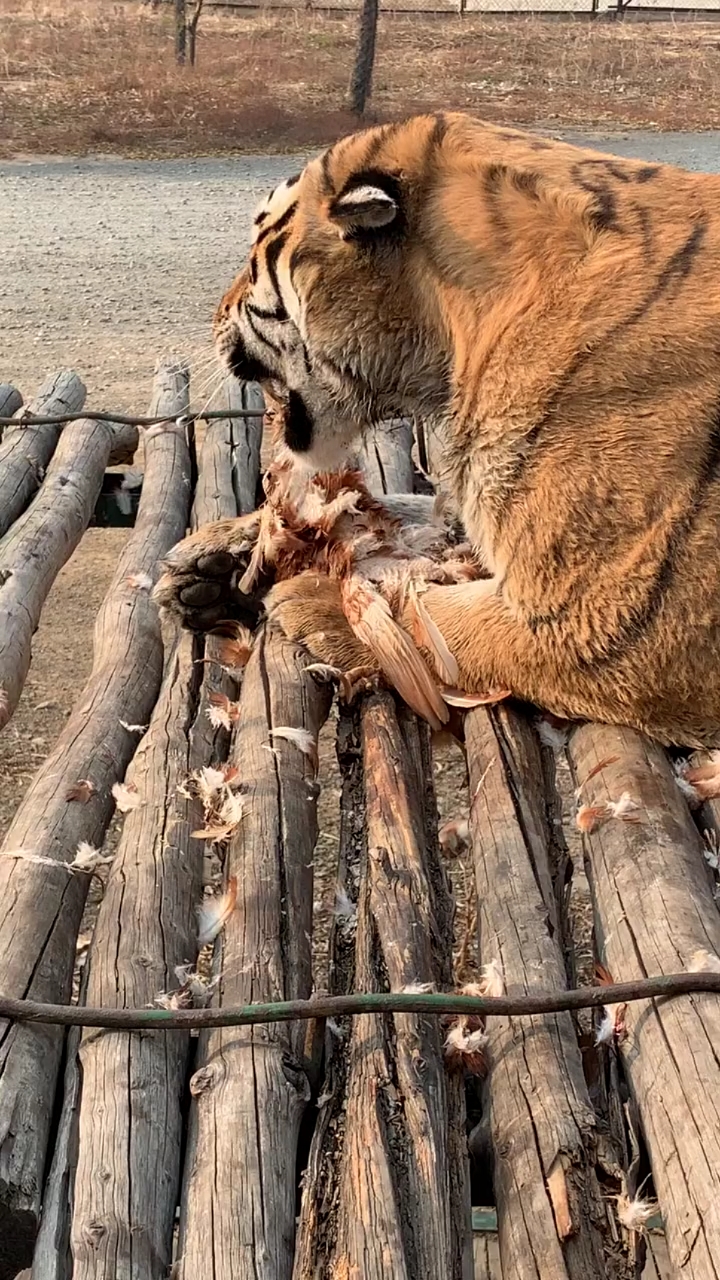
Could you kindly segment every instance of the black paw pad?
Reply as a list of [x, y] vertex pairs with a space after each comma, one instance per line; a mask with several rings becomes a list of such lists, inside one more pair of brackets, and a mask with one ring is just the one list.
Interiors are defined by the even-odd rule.
[[183, 604], [192, 608], [202, 608], [216, 603], [222, 592], [221, 583], [203, 580], [191, 583], [180, 591], [180, 600]]
[[200, 556], [197, 561], [197, 569], [200, 574], [214, 578], [228, 577], [235, 567], [235, 557], [229, 552], [220, 550]]

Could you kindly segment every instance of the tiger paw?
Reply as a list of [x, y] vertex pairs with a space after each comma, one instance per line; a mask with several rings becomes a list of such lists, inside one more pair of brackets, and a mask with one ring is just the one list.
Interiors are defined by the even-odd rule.
[[238, 584], [246, 570], [256, 544], [260, 523], [259, 512], [254, 512], [247, 516], [218, 521], [203, 527], [176, 545], [163, 562], [164, 571], [154, 588], [153, 597], [158, 604], [178, 619], [185, 628], [196, 631], [208, 631], [227, 619], [235, 619], [253, 628], [262, 609], [262, 599], [271, 582], [257, 582], [250, 593], [241, 592]]

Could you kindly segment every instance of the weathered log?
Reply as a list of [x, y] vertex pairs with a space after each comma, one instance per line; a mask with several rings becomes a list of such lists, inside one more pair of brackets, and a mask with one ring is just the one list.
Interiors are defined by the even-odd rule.
[[419, 464], [422, 472], [429, 476], [435, 485], [441, 485], [443, 476], [447, 437], [446, 424], [442, 417], [435, 418], [426, 416], [415, 421], [416, 444]]
[[[587, 724], [574, 730], [567, 748], [582, 803], [600, 812], [588, 815], [595, 828], [583, 835], [601, 958], [617, 981], [687, 969], [697, 950], [720, 956], [720, 919], [703, 862], [702, 845], [663, 749], [629, 730]], [[716, 1280], [720, 1275], [720, 1223], [715, 1209], [720, 1193], [720, 1069], [716, 1048], [720, 1041], [720, 1002], [716, 996], [699, 994], [666, 1001], [629, 1004], [624, 1018], [628, 1033], [619, 1050], [640, 1116], [664, 1220], [671, 1263], [688, 1280]], [[606, 804], [627, 795], [620, 816], [613, 816]]]
[[[11, 417], [22, 406], [23, 398], [21, 394], [12, 384], [0, 383], [0, 417]], [[5, 427], [0, 424], [0, 441], [2, 438]]]
[[[271, 632], [259, 635], [243, 680], [240, 715], [230, 759], [238, 769], [244, 806], [243, 818], [227, 850], [226, 872], [236, 885], [237, 905], [226, 924], [221, 945], [222, 1004], [307, 996], [311, 990], [312, 860], [317, 831], [315, 765], [311, 746], [283, 738], [281, 728], [304, 729], [314, 742], [328, 710], [328, 696], [305, 671], [307, 654]], [[291, 1275], [295, 1222], [297, 1136], [311, 1094], [304, 1063], [307, 1028], [292, 1023], [212, 1031], [201, 1039], [198, 1070], [190, 1083], [193, 1096], [183, 1192], [177, 1273], [183, 1280], [212, 1275], [219, 1280], [280, 1280]]]
[[[581, 1280], [631, 1276], [616, 1233], [611, 1233], [607, 1208], [596, 1173], [597, 1144], [596, 1120], [585, 1085], [578, 1043], [570, 1014], [554, 1014], [530, 1019], [494, 1018], [488, 1022], [490, 1123], [495, 1159], [495, 1185], [503, 1272], [515, 1280]], [[567, 984], [558, 927], [557, 907], [549, 861], [542, 760], [535, 733], [520, 713], [505, 707], [492, 711], [477, 709], [466, 716], [465, 733], [471, 792], [470, 822], [476, 871], [481, 959], [485, 963], [500, 962], [508, 994], [532, 993], [533, 989], [562, 990]]]
[[380, 495], [390, 493], [413, 493], [414, 474], [411, 456], [413, 440], [413, 425], [406, 419], [394, 419], [367, 429], [358, 453], [358, 465], [362, 469], [368, 487], [373, 494]]
[[114, 466], [127, 465], [132, 463], [139, 444], [139, 431], [137, 427], [127, 424], [115, 423], [110, 425], [112, 434], [110, 454], [108, 460], [108, 466]]
[[[45, 470], [60, 437], [62, 426], [40, 426], [24, 425], [19, 417], [18, 425], [6, 428], [0, 449], [0, 536], [2, 536], [25, 507], [42, 482]], [[71, 413], [81, 410], [85, 400], [86, 388], [75, 373], [65, 370], [48, 379], [27, 407], [27, 414], [47, 415]]]
[[213, 407], [217, 409], [243, 410], [257, 410], [257, 417], [242, 419], [232, 418], [215, 420], [213, 424], [232, 460], [232, 480], [238, 514], [246, 514], [256, 509], [257, 503], [257, 485], [260, 468], [260, 456], [263, 434], [264, 399], [258, 386], [253, 383], [243, 383], [228, 375]]
[[503, 1280], [503, 1273], [501, 1268], [499, 1246], [497, 1234], [488, 1232], [475, 1232], [474, 1237], [474, 1280]]
[[[206, 523], [238, 515], [236, 483], [244, 501], [257, 492], [259, 482], [260, 448], [252, 420], [217, 419], [208, 423], [200, 454], [199, 470], [191, 516], [191, 528], [196, 530]], [[234, 701], [238, 695], [237, 681], [221, 664], [221, 639], [209, 633], [204, 642], [204, 676], [200, 696], [200, 706], [191, 734], [193, 746], [193, 768], [226, 760], [231, 736], [227, 729], [211, 722], [208, 714], [216, 697], [224, 695]], [[245, 440], [245, 449], [235, 449], [234, 440], [237, 432], [238, 440]], [[240, 469], [243, 456], [249, 473], [243, 478]], [[234, 380], [227, 379], [231, 389], [239, 384]], [[237, 428], [239, 424], [248, 428], [244, 435]]]
[[[99, 846], [114, 808], [110, 786], [122, 777], [138, 740], [134, 725], [146, 723], [156, 698], [162, 671], [162, 648], [157, 610], [149, 596], [159, 560], [186, 531], [189, 494], [189, 454], [182, 430], [173, 426], [147, 432], [145, 482], [136, 526], [124, 550], [94, 628], [94, 669], [53, 751], [35, 777], [0, 849], [0, 990], [15, 996], [65, 1002], [70, 998], [76, 939], [87, 891], [87, 878], [67, 871], [81, 840]], [[0, 1280], [11, 1280], [19, 1268], [29, 1264], [39, 1216], [43, 1170], [62, 1044], [57, 1028], [0, 1023]], [[165, 396], [156, 395], [152, 403], [173, 418], [187, 407], [187, 374], [164, 362], [159, 368], [156, 384], [166, 388]], [[67, 799], [69, 790], [84, 779], [93, 787], [87, 801]]]
[[[447, 1075], [438, 1021], [415, 1015], [394, 1015], [392, 1020], [373, 1015], [352, 1020], [351, 1026], [333, 1038], [328, 1074], [305, 1182], [293, 1280], [319, 1280], [340, 1276], [362, 1280], [413, 1280], [417, 1275], [462, 1280], [473, 1275], [462, 1077]], [[335, 946], [332, 989], [397, 990], [416, 983], [451, 986], [451, 900], [438, 853], [427, 731], [387, 693], [367, 698], [361, 714], [361, 743], [350, 741], [346, 725], [340, 745], [344, 774], [342, 842], [343, 873], [348, 888], [358, 885], [356, 922], [345, 912]], [[357, 930], [354, 963], [349, 963], [348, 933]]]
[[[235, 462], [233, 455], [233, 423], [238, 420], [228, 419], [210, 420], [207, 425], [199, 456], [198, 474], [192, 510], [191, 525], [194, 530], [211, 521], [235, 516], [238, 512], [234, 486]], [[253, 475], [256, 484], [258, 475], [257, 465]], [[229, 394], [225, 391], [225, 395], [229, 400]]]
[[32, 637], [51, 586], [60, 569], [71, 556], [92, 516], [112, 449], [113, 429], [107, 424], [79, 420], [66, 427], [50, 463], [43, 485], [26, 511], [16, 521], [0, 541], [0, 731], [15, 711], [30, 664]]
[[[79, 1055], [80, 1033], [72, 1028], [67, 1040], [62, 1112], [44, 1197], [40, 1229], [33, 1257], [32, 1280], [71, 1280], [73, 1268], [70, 1246], [70, 1222], [73, 1212], [75, 1176], [78, 1160], [78, 1129], [81, 1069]], [[235, 499], [230, 482], [230, 453], [223, 449], [211, 424], [200, 455], [198, 482], [191, 521], [192, 526], [235, 513]], [[132, 766], [134, 782], [143, 788], [137, 776], [138, 757], [144, 759], [151, 743], [162, 752], [165, 736], [164, 722], [174, 728], [182, 750], [188, 750], [182, 714], [173, 714], [173, 694], [175, 713], [183, 711], [177, 701], [177, 678], [181, 675], [194, 691], [200, 669], [196, 664], [188, 668], [189, 654], [173, 655], [170, 675], [166, 674], [164, 690], [153, 714], [150, 730]], [[140, 1044], [146, 1053], [163, 1051], [158, 1067], [149, 1069], [141, 1083], [130, 1094], [131, 1113], [140, 1111], [132, 1120], [130, 1131], [134, 1140], [149, 1116], [159, 1114], [147, 1094], [147, 1088], [154, 1092], [167, 1069], [169, 1059], [174, 1061], [178, 1043], [185, 1037], [171, 1037], [167, 1046], [157, 1043], [159, 1037], [143, 1040], [136, 1036], [129, 1044], [130, 1053]], [[193, 741], [192, 768], [208, 763], [215, 735], [224, 731], [212, 728], [208, 719], [198, 711], [188, 736]], [[132, 859], [122, 858], [133, 818], [131, 813], [123, 833], [123, 842], [113, 866], [110, 883], [115, 885], [117, 876], [121, 871], [130, 892], [137, 889], [137, 866]], [[126, 1231], [138, 1229], [136, 1207], [144, 1201], [135, 1196], [120, 1201], [120, 1210], [111, 1224], [109, 1235], [117, 1240], [119, 1222]], [[176, 1192], [180, 1171], [176, 1161], [174, 1169], [169, 1158], [173, 1151], [172, 1134], [166, 1134], [163, 1165], [156, 1182], [166, 1193], [173, 1178]], [[141, 895], [139, 908], [156, 926], [165, 916], [154, 900], [162, 884], [154, 878], [147, 895]], [[163, 1221], [161, 1198], [148, 1194], [145, 1203], [153, 1207], [156, 1221], [151, 1233], [156, 1238], [167, 1232], [167, 1207]], [[162, 1099], [161, 1114], [169, 1113], [172, 1124], [167, 1128], [177, 1127], [178, 1088]], [[155, 812], [165, 821], [165, 810], [177, 811], [179, 796], [165, 785], [166, 795]], [[123, 1158], [116, 1166], [122, 1170], [133, 1168], [138, 1148], [134, 1142], [124, 1144]], [[123, 1114], [127, 1116], [128, 1096], [123, 1097], [127, 1076], [123, 1075], [114, 1095], [119, 1098]], [[100, 915], [94, 938], [91, 971], [97, 970], [97, 947], [102, 936]], [[223, 477], [229, 490], [229, 500], [223, 503], [208, 496], [222, 486]], [[187, 851], [184, 859], [172, 860], [170, 874], [187, 871]], [[98, 1257], [108, 1252], [108, 1236], [98, 1241]], [[132, 1184], [135, 1188], [147, 1174], [144, 1161], [138, 1178], [137, 1169]], [[149, 866], [156, 867], [157, 842], [150, 850]], [[155, 778], [167, 777], [167, 763], [164, 759]], [[164, 951], [169, 985], [176, 985]], [[100, 1110], [95, 1123], [100, 1127], [109, 1113]], [[200, 507], [199, 491], [208, 495], [204, 512]], [[131, 937], [134, 933], [135, 923], [131, 918], [126, 927]], [[149, 1139], [149, 1150], [157, 1152], [157, 1142], [153, 1143], [154, 1132]], [[84, 1091], [84, 1110], [79, 1116], [87, 1116], [87, 1086]], [[96, 1041], [98, 1054], [105, 1051], [104, 1040]], [[114, 1110], [111, 1115], [115, 1134], [118, 1127]], [[81, 1004], [86, 1002], [86, 981], [81, 996]], [[205, 683], [213, 668], [205, 665]], [[103, 1150], [103, 1136], [101, 1132], [98, 1137], [99, 1149]], [[150, 999], [163, 987], [162, 983], [151, 992]], [[140, 1240], [147, 1240], [147, 1232], [140, 1231]], [[167, 889], [162, 888], [162, 900], [165, 905]], [[172, 951], [175, 942], [171, 938], [167, 951]], [[123, 899], [124, 911], [129, 900], [127, 893]], [[194, 887], [195, 898], [199, 900], [199, 888]], [[169, 753], [168, 759], [176, 760], [176, 753]], [[213, 482], [207, 484], [209, 472]], [[124, 1233], [120, 1243], [129, 1237]], [[133, 973], [137, 980], [137, 964]], [[174, 1202], [168, 1212], [174, 1212]], [[80, 1213], [84, 1202], [81, 1196]]]
[[[162, 1280], [171, 1264], [172, 1237], [180, 1176], [183, 1094], [188, 1064], [188, 1034], [84, 1032], [79, 1050], [82, 1084], [78, 1121], [78, 1150], [71, 1232], [73, 1279]], [[196, 907], [202, 892], [203, 843], [189, 835], [203, 821], [196, 805], [177, 790], [191, 773], [189, 731], [195, 714], [201, 669], [196, 662], [199, 640], [184, 632], [168, 660], [163, 686], [148, 729], [128, 770], [127, 780], [142, 802], [127, 815], [98, 916], [88, 958], [87, 1003], [107, 1007], [146, 1007], [159, 994], [179, 987], [176, 967], [195, 962], [197, 951]]]
[[[22, 1273], [29, 1280], [72, 1280], [73, 1263], [70, 1248], [70, 1225], [73, 1203], [78, 1142], [77, 1110], [81, 1094], [81, 1077], [78, 1053], [82, 1033], [81, 1028], [73, 1026], [68, 1029], [65, 1045], [65, 1062], [61, 1084], [62, 1108], [52, 1148], [52, 1158], [42, 1195], [42, 1213], [34, 1250], [31, 1270]], [[86, 969], [80, 984], [79, 1000], [85, 1003]]]

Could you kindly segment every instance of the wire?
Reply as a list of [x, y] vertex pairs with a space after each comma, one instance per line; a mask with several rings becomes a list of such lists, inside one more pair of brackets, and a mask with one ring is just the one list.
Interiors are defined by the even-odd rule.
[[17, 417], [0, 416], [0, 426], [13, 426], [17, 427], [49, 425], [61, 425], [80, 420], [106, 422], [111, 424], [148, 427], [162, 423], [175, 421], [184, 425], [200, 420], [205, 421], [217, 419], [252, 419], [264, 416], [256, 409], [218, 409], [182, 414], [176, 420], [166, 415], [145, 417], [131, 416], [107, 412], [80, 411], [76, 413], [50, 416], [38, 415], [29, 415]]
[[96, 1027], [124, 1031], [148, 1029], [177, 1030], [247, 1025], [377, 1013], [422, 1013], [438, 1016], [449, 1014], [492, 1016], [530, 1016], [704, 992], [720, 994], [720, 972], [704, 971], [661, 976], [625, 983], [522, 996], [479, 998], [450, 993], [370, 993], [220, 1008], [169, 1010], [164, 1008], [128, 1009], [97, 1008], [45, 1004], [0, 996], [0, 1019], [56, 1025]]

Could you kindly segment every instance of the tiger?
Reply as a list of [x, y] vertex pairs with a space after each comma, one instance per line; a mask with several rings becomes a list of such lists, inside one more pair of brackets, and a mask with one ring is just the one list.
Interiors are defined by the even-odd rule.
[[[563, 719], [630, 726], [671, 747], [720, 746], [720, 177], [624, 159], [454, 113], [434, 113], [364, 130], [340, 140], [274, 191], [256, 213], [249, 260], [221, 301], [214, 320], [215, 349], [227, 373], [259, 383], [281, 412], [283, 443], [305, 467], [337, 467], [367, 426], [399, 414], [433, 422], [442, 432], [442, 483], [487, 574], [475, 582], [427, 586], [421, 599], [458, 665], [464, 690], [502, 689]], [[252, 518], [209, 525], [178, 545], [169, 557], [156, 597], [189, 627], [206, 630], [227, 614], [235, 572], [252, 551]], [[322, 662], [341, 668], [369, 666], [374, 660], [347, 625], [335, 583], [302, 577], [267, 587], [252, 607]]]

